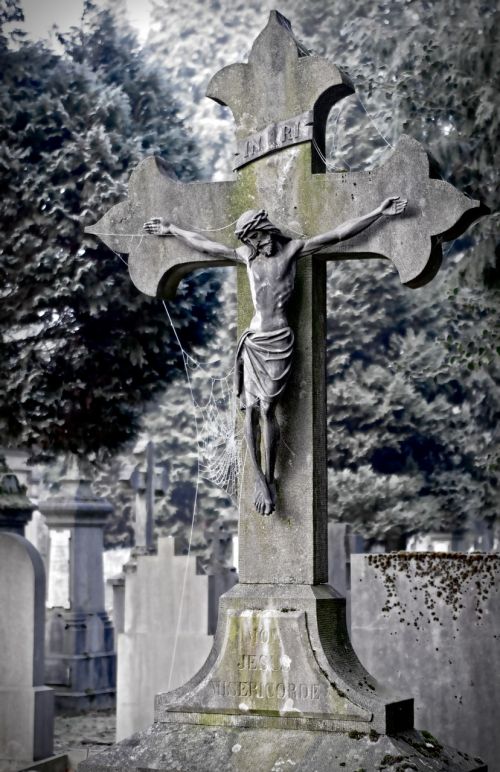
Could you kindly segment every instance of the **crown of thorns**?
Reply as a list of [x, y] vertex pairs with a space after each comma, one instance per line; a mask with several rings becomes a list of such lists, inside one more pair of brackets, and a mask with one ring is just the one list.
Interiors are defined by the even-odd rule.
[[263, 209], [259, 210], [249, 210], [241, 215], [236, 224], [235, 235], [243, 242], [252, 231], [265, 231], [276, 234], [280, 234], [280, 230], [270, 222], [266, 210]]

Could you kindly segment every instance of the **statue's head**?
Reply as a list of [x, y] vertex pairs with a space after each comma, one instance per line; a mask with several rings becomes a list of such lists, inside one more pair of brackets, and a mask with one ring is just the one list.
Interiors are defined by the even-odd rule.
[[275, 250], [276, 237], [281, 235], [281, 231], [269, 220], [266, 210], [249, 210], [243, 213], [236, 222], [235, 234], [242, 242], [254, 250], [256, 255], [257, 251], [266, 256], [271, 256]]

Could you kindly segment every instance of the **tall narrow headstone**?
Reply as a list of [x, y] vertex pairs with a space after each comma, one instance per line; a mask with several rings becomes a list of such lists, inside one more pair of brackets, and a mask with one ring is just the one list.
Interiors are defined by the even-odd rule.
[[[253, 44], [248, 63], [228, 66], [213, 77], [208, 94], [231, 108], [236, 124], [236, 177], [228, 182], [185, 184], [171, 178], [158, 159], [146, 159], [132, 175], [127, 198], [90, 229], [115, 250], [129, 253], [129, 270], [136, 287], [153, 296], [172, 296], [181, 277], [198, 266], [238, 264], [239, 268], [238, 311], [241, 334], [236, 381], [245, 404], [248, 459], [241, 483], [239, 558], [240, 583], [222, 597], [213, 649], [203, 668], [184, 687], [156, 696], [155, 725], [82, 767], [87, 770], [118, 768], [126, 761], [133, 768], [258, 769], [333, 770], [345, 765], [345, 771], [380, 769], [397, 756], [414, 770], [444, 769], [446, 763], [456, 771], [485, 769], [482, 763], [428, 741], [413, 729], [413, 700], [375, 681], [358, 661], [350, 645], [345, 622], [345, 601], [327, 583], [327, 490], [325, 396], [325, 260], [385, 256], [394, 263], [404, 284], [415, 288], [432, 279], [440, 265], [440, 243], [480, 214], [480, 207], [445, 182], [431, 177], [429, 158], [419, 143], [404, 136], [385, 165], [367, 173], [327, 174], [323, 160], [326, 117], [333, 104], [354, 91], [351, 83], [333, 64], [313, 55], [296, 39], [287, 20], [273, 10], [268, 24]], [[129, 237], [144, 230], [148, 233], [142, 240]], [[234, 235], [228, 226], [237, 221]], [[128, 752], [133, 745], [133, 766]]]
[[122, 739], [150, 725], [154, 717], [154, 697], [159, 690], [177, 687], [195, 674], [208, 655], [212, 644], [212, 637], [207, 634], [209, 599], [208, 589], [209, 576], [196, 574], [196, 560], [194, 556], [175, 555], [173, 537], [163, 537], [158, 540], [158, 553], [151, 555], [138, 555], [132, 569], [125, 570], [123, 631], [117, 638], [118, 671], [117, 676], [117, 739]]
[[73, 458], [69, 462], [57, 493], [39, 503], [40, 509], [45, 516], [50, 530], [50, 540], [46, 661], [46, 681], [56, 689], [56, 707], [68, 711], [82, 711], [94, 708], [113, 707], [115, 697], [116, 659], [112, 624], [105, 610], [103, 564], [103, 527], [113, 508], [108, 502], [94, 495], [88, 480], [80, 470], [77, 460]]
[[50, 756], [53, 748], [54, 693], [52, 689], [44, 685], [45, 576], [42, 559], [33, 546], [23, 537], [15, 533], [0, 532], [0, 609], [1, 613], [0, 636], [0, 769], [7, 768], [7, 764], [16, 761], [20, 765]]

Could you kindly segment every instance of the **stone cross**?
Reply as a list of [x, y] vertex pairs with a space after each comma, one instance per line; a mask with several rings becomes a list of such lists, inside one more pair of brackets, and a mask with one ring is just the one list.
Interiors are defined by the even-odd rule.
[[[173, 297], [179, 280], [194, 269], [229, 263], [194, 251], [176, 239], [159, 239], [143, 233], [142, 224], [157, 214], [181, 227], [203, 231], [222, 228], [250, 208], [266, 208], [270, 220], [291, 236], [317, 234], [371, 210], [385, 198], [399, 193], [409, 201], [405, 215], [371, 228], [325, 253], [301, 260], [290, 316], [297, 343], [292, 376], [281, 409], [282, 432], [291, 453], [282, 446], [278, 464], [280, 497], [276, 516], [264, 525], [253, 510], [250, 491], [245, 491], [240, 529], [240, 581], [316, 583], [327, 581], [326, 534], [325, 320], [325, 260], [384, 257], [392, 260], [404, 285], [417, 288], [431, 279], [440, 266], [442, 241], [453, 238], [478, 215], [480, 206], [431, 173], [428, 155], [419, 143], [404, 135], [386, 164], [369, 172], [327, 173], [316, 147], [324, 148], [326, 119], [331, 106], [354, 91], [352, 85], [336, 66], [321, 58], [308, 55], [294, 37], [284, 17], [272, 11], [268, 25], [254, 42], [248, 64], [234, 64], [218, 72], [208, 86], [208, 96], [231, 108], [236, 124], [238, 177], [232, 182], [184, 183], [177, 181], [159, 158], [148, 158], [131, 174], [128, 199], [114, 207], [88, 232], [97, 234], [115, 251], [129, 254], [129, 271], [134, 284], [149, 296]], [[244, 330], [253, 312], [245, 272], [239, 271], [238, 325]], [[224, 245], [236, 246], [232, 228], [209, 234]], [[274, 559], [279, 544], [279, 560]]]
[[135, 539], [134, 554], [146, 553], [154, 548], [154, 514], [155, 496], [160, 495], [165, 495], [168, 487], [168, 475], [165, 467], [156, 465], [155, 460], [155, 448], [152, 440], [145, 443], [138, 443], [133, 451], [138, 460], [128, 480], [135, 492], [134, 511], [134, 531]]
[[[371, 211], [387, 197], [400, 196], [408, 200], [405, 214], [373, 225], [348, 241], [300, 261], [289, 316], [296, 340], [292, 376], [278, 408], [283, 439], [276, 462], [279, 485], [276, 513], [264, 518], [254, 510], [249, 474], [243, 474], [240, 519], [240, 584], [222, 597], [214, 649], [202, 671], [183, 688], [157, 698], [156, 721], [270, 728], [392, 732], [412, 727], [412, 700], [393, 697], [366, 673], [351, 650], [345, 624], [345, 603], [327, 586], [327, 490], [325, 402], [326, 260], [389, 258], [404, 284], [415, 289], [432, 279], [441, 263], [441, 243], [459, 234], [482, 213], [479, 202], [471, 201], [433, 173], [426, 150], [416, 141], [404, 135], [386, 163], [368, 172], [327, 173], [323, 161], [326, 119], [332, 106], [355, 90], [344, 74], [332, 63], [310, 54], [294, 37], [289, 22], [275, 10], [254, 43], [247, 64], [234, 64], [219, 71], [210, 82], [207, 96], [231, 108], [236, 126], [236, 177], [226, 182], [181, 183], [158, 157], [145, 160], [131, 175], [128, 199], [114, 207], [88, 232], [98, 235], [115, 251], [129, 254], [129, 271], [134, 284], [149, 296], [172, 298], [181, 278], [195, 269], [228, 264], [224, 259], [203, 255], [173, 237], [159, 239], [142, 231], [143, 223], [158, 215], [186, 230], [198, 230], [226, 246], [237, 247], [233, 224], [245, 210], [265, 208], [271, 221], [290, 237], [317, 235]], [[241, 330], [247, 328], [253, 309], [245, 271], [238, 268], [238, 322]]]

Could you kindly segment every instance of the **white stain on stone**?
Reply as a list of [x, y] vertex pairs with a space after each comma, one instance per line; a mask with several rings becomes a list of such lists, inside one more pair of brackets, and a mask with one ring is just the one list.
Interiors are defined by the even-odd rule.
[[250, 710], [249, 709], [249, 706], [244, 703], [240, 703], [238, 707], [239, 707], [239, 710], [246, 711]]
[[291, 767], [296, 766], [296, 762], [290, 759], [277, 759], [274, 763], [271, 772], [280, 772], [286, 768], [284, 767]]
[[235, 744], [231, 749], [233, 753], [239, 753], [241, 749], [242, 746], [239, 744]]
[[291, 658], [285, 654], [283, 654], [280, 659], [280, 663], [282, 668], [285, 670], [289, 670], [291, 666], [291, 662], [292, 662]]

